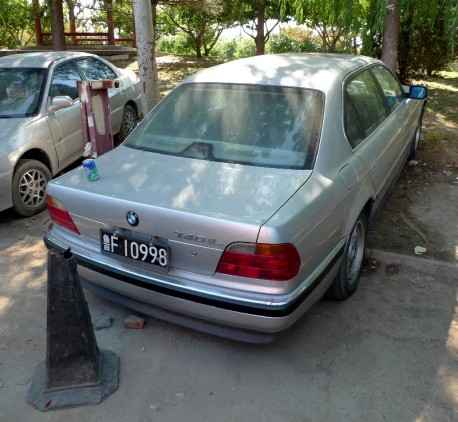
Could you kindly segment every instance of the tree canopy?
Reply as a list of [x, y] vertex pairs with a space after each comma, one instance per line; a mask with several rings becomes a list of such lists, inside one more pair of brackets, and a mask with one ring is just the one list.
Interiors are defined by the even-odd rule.
[[[197, 57], [205, 56], [225, 49], [217, 47], [221, 40], [221, 35], [226, 28], [238, 26], [253, 43], [254, 53], [259, 54], [292, 46], [298, 51], [306, 51], [308, 47], [302, 47], [301, 42], [327, 52], [350, 52], [380, 57], [394, 67], [404, 79], [417, 72], [431, 73], [441, 69], [455, 57], [458, 22], [458, 6], [455, 0], [249, 0], [150, 0], [153, 7], [153, 21], [158, 23], [155, 33], [156, 39], [181, 37], [184, 46], [194, 52]], [[66, 32], [87, 31], [105, 31], [109, 20], [113, 26], [118, 38], [132, 37], [134, 32], [134, 22], [132, 14], [132, 3], [127, 0], [64, 0], [63, 4], [63, 24]], [[36, 43], [34, 32], [38, 16], [44, 31], [50, 31], [53, 20], [50, 6], [56, 6], [55, 0], [0, 0], [0, 46], [14, 48]], [[284, 30], [278, 35], [279, 23], [291, 20], [305, 28], [308, 35], [301, 40], [290, 38], [290, 32]], [[275, 42], [275, 48], [265, 48], [269, 42]], [[108, 14], [110, 6], [113, 11], [111, 20]]]
[[0, 10], [3, 10], [0, 14], [0, 47], [16, 48], [27, 45], [35, 41], [33, 29], [34, 27], [34, 13], [29, 1], [25, 0], [0, 0]]
[[233, 26], [235, 22], [234, 14], [228, 2], [221, 0], [196, 0], [193, 2], [187, 2], [178, 7], [174, 4], [166, 3], [162, 6], [160, 15], [158, 13], [158, 23], [162, 28], [162, 32], [169, 33], [173, 33], [177, 30], [181, 31], [186, 35], [196, 54], [196, 58], [201, 58], [202, 54], [208, 56], [211, 50], [215, 45], [224, 30]]
[[440, 70], [446, 63], [454, 58], [458, 23], [458, 5], [456, 0], [330, 0], [326, 1], [314, 0], [280, 0], [282, 13], [286, 13], [287, 8], [294, 10], [295, 17], [299, 23], [306, 23], [319, 33], [323, 40], [323, 45], [327, 51], [334, 51], [342, 47], [345, 49], [357, 40], [361, 40], [361, 53], [381, 57], [394, 71], [397, 67], [401, 76], [405, 78], [416, 71], [425, 71], [429, 73], [435, 70]]

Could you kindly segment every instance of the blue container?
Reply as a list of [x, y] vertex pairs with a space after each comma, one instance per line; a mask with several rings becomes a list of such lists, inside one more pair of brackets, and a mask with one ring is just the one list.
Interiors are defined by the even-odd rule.
[[87, 179], [90, 181], [95, 181], [99, 179], [100, 177], [94, 159], [87, 159], [83, 160], [82, 164], [86, 173]]

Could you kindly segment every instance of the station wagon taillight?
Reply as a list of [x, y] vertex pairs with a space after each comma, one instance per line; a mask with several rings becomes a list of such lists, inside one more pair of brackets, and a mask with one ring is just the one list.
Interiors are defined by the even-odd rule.
[[218, 265], [216, 272], [229, 275], [258, 279], [277, 281], [286, 281], [291, 279], [298, 274], [300, 267], [300, 258], [296, 249], [292, 244], [280, 244], [276, 245], [266, 244], [257, 244], [235, 243], [228, 246], [224, 252]]
[[80, 234], [70, 215], [66, 210], [61, 202], [49, 195], [47, 195], [46, 198], [47, 204], [47, 208], [50, 215], [52, 221], [56, 224], [74, 232]]

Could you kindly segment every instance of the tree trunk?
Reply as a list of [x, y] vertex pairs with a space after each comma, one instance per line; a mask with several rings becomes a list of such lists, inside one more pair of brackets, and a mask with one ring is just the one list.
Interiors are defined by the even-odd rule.
[[115, 45], [114, 24], [113, 0], [105, 0], [105, 4], [107, 16], [108, 36], [108, 45]]
[[63, 15], [63, 5], [62, 1], [54, 0], [49, 1], [50, 6], [51, 22], [52, 44], [54, 51], [66, 51], [66, 46], [64, 30]]
[[155, 42], [153, 30], [151, 0], [132, 0], [134, 15], [139, 74], [143, 89], [142, 102], [142, 112], [144, 116], [156, 105], [159, 100], [159, 88], [155, 50]]
[[196, 54], [196, 58], [200, 60], [201, 58], [202, 60], [202, 43], [200, 37], [195, 37], [193, 41], [194, 41], [194, 47]]
[[152, 10], [152, 16], [153, 30], [154, 34], [156, 34], [157, 18], [157, 6], [159, 2], [159, 0], [151, 0]]
[[42, 36], [41, 16], [39, 0], [32, 0], [34, 15], [34, 20], [35, 34], [37, 45], [41, 46], [44, 45], [43, 34]]
[[[76, 33], [77, 31], [76, 20], [74, 10], [74, 1], [72, 0], [66, 0], [68, 10], [70, 27], [70, 32], [72, 33]], [[71, 44], [74, 45], [78, 45], [78, 40], [76, 35], [72, 35], [71, 38]]]
[[382, 43], [382, 50], [381, 59], [393, 73], [397, 71], [398, 48], [400, 13], [400, 0], [386, 0], [386, 10]]
[[264, 32], [265, 16], [265, 0], [258, 0], [257, 27], [257, 31], [255, 39], [257, 55], [265, 55], [265, 36]]

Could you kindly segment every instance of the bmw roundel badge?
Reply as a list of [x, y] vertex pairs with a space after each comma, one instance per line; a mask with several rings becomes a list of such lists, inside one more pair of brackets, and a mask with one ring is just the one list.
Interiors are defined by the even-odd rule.
[[132, 211], [128, 211], [126, 214], [126, 218], [128, 223], [132, 226], [137, 226], [139, 223], [139, 218], [137, 214], [136, 213]]

